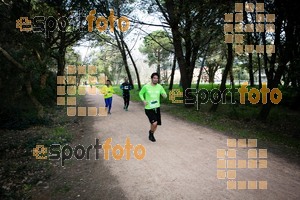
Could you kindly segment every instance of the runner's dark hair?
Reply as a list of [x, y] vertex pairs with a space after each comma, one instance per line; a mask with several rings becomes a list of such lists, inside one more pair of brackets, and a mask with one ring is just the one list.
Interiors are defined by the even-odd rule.
[[151, 79], [155, 76], [157, 76], [159, 79], [159, 74], [155, 72], [156, 73], [152, 73], [151, 78]]

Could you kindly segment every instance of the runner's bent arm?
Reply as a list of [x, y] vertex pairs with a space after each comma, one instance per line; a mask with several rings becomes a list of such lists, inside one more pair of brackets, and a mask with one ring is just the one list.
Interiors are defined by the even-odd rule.
[[107, 86], [103, 86], [101, 89], [101, 93], [105, 95], [107, 92]]
[[140, 92], [139, 91], [139, 96], [142, 101], [143, 101], [146, 106], [147, 102], [144, 97], [144, 95], [146, 91], [145, 85], [144, 88], [143, 86]]
[[111, 85], [111, 90], [112, 94], [115, 94], [115, 92], [112, 86]]
[[165, 89], [161, 86], [160, 94], [164, 97], [162, 98], [167, 98], [167, 95]]

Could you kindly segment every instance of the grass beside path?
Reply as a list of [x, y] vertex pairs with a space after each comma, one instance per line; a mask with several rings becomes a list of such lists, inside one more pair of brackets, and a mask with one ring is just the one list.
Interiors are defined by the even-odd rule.
[[[0, 158], [0, 199], [32, 199], [34, 192], [38, 189], [46, 192], [50, 192], [46, 189], [49, 188], [49, 181], [53, 172], [58, 166], [57, 162], [60, 163], [60, 161], [36, 159], [33, 155], [33, 149], [38, 145], [44, 145], [44, 147], [48, 148], [53, 144], [58, 144], [63, 145], [70, 142], [80, 134], [82, 130], [81, 123], [81, 118], [77, 117], [67, 117], [67, 107], [65, 106], [44, 107], [47, 117], [47, 123], [31, 125], [29, 128], [23, 126], [21, 130], [17, 130], [1, 129], [0, 132], [1, 139], [0, 148], [1, 153]], [[84, 95], [77, 95], [77, 101], [78, 105], [82, 105], [84, 102]]]
[[[258, 139], [259, 144], [265, 143], [271, 145], [280, 145], [285, 153], [299, 157], [300, 157], [300, 137], [299, 133], [300, 127], [300, 113], [292, 110], [284, 106], [280, 105], [273, 107], [268, 118], [267, 122], [263, 122], [256, 120], [261, 108], [261, 105], [244, 104], [220, 104], [216, 113], [208, 112], [212, 104], [209, 102], [205, 104], [199, 104], [198, 111], [196, 105], [192, 108], [185, 108], [183, 104], [172, 104], [170, 100], [162, 98], [161, 105], [164, 111], [169, 113], [178, 118], [194, 123], [211, 128], [215, 130], [220, 131], [229, 136], [237, 138], [251, 138]], [[135, 89], [131, 90], [131, 101], [141, 101], [138, 94], [139, 93], [138, 86], [135, 84]], [[219, 85], [205, 84], [207, 85], [200, 85], [200, 88], [205, 88], [208, 90], [219, 87]], [[114, 86], [115, 93], [120, 96], [122, 96], [122, 92], [119, 86]], [[168, 95], [169, 93], [167, 86], [164, 86], [165, 89]], [[174, 89], [178, 89], [179, 85], [174, 85]], [[239, 97], [236, 93], [235, 99], [239, 99]]]

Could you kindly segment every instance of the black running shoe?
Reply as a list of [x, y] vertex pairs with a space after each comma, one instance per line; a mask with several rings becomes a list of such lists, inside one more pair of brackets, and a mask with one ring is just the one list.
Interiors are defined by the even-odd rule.
[[154, 136], [154, 133], [150, 131], [149, 132], [149, 139], [150, 141], [155, 142], [156, 140]]

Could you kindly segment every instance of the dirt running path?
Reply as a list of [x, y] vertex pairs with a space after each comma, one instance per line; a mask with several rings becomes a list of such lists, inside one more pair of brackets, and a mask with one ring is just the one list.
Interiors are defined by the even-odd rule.
[[[86, 145], [95, 144], [95, 137], [99, 138], [102, 145], [107, 138], [113, 138], [112, 146], [119, 144], [123, 146], [127, 136], [133, 145], [142, 144], [146, 150], [146, 157], [140, 161], [136, 160], [131, 152], [131, 160], [114, 160], [110, 151], [110, 160], [103, 160], [103, 150], [100, 150], [100, 159], [96, 161], [93, 153], [90, 161], [73, 159], [66, 163], [65, 167], [57, 166], [57, 174], [50, 183], [51, 199], [131, 199], [262, 199], [300, 199], [300, 167], [294, 164], [287, 163], [282, 159], [268, 152], [268, 169], [238, 169], [236, 180], [264, 180], [268, 181], [267, 190], [237, 190], [227, 190], [226, 180], [217, 179], [217, 149], [226, 149], [227, 137], [210, 129], [184, 122], [162, 112], [162, 126], [159, 126], [155, 135], [158, 142], [153, 143], [148, 140], [149, 123], [141, 103], [130, 103], [129, 112], [123, 111], [123, 98], [114, 95], [113, 102], [112, 115], [105, 117], [84, 117], [82, 126], [84, 129], [80, 138], [74, 141], [74, 145], [81, 144]], [[86, 95], [86, 106], [104, 106], [103, 95], [91, 96]], [[247, 160], [247, 148], [238, 148], [237, 158]]]

